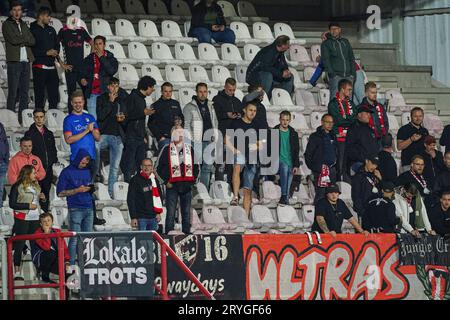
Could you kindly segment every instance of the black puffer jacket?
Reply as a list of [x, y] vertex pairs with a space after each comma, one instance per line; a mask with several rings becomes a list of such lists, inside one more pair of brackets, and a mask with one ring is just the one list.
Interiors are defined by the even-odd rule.
[[242, 113], [243, 107], [242, 103], [239, 99], [234, 96], [228, 96], [223, 89], [213, 99], [214, 107], [218, 121], [218, 126], [220, 131], [224, 134], [226, 129], [231, 127], [231, 123], [235, 120], [227, 117], [227, 112], [235, 112]]
[[[306, 149], [304, 154], [305, 160], [307, 166], [312, 172], [317, 174], [321, 172], [322, 166], [325, 162], [324, 145], [324, 141], [326, 134], [322, 127], [318, 127], [316, 131], [310, 135]], [[337, 157], [337, 151], [336, 138], [332, 130], [329, 134], [331, 135], [333, 141], [332, 145], [336, 161]]]
[[[154, 212], [152, 186], [151, 180], [145, 178], [138, 172], [131, 180], [129, 186], [127, 197], [127, 202], [131, 219], [150, 219], [155, 218], [156, 213]], [[158, 179], [155, 177], [156, 182], [160, 196], [162, 195], [161, 188]]]

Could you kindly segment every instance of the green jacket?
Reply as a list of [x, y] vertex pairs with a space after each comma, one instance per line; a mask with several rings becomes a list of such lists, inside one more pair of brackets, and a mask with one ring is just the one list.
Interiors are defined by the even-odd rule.
[[323, 61], [325, 69], [328, 74], [328, 77], [331, 78], [335, 76], [348, 77], [352, 75], [355, 79], [356, 73], [355, 59], [352, 47], [347, 39], [341, 37], [336, 39], [334, 38], [328, 33], [327, 36], [327, 40], [322, 43], [321, 48], [321, 57]]
[[26, 23], [22, 20], [20, 20], [20, 24], [22, 32], [22, 34], [19, 30], [17, 23], [10, 16], [2, 25], [2, 31], [5, 41], [5, 45], [6, 58], [7, 62], [20, 62], [20, 47], [26, 47], [28, 58], [30, 63], [34, 62], [34, 56], [32, 52], [31, 47], [35, 45], [35, 39]]
[[[342, 130], [347, 130], [356, 120], [357, 112], [356, 107], [350, 99], [349, 101], [352, 109], [351, 114], [345, 117], [341, 115], [340, 108], [337, 99], [333, 98], [328, 105], [328, 113], [332, 116], [334, 120], [334, 124], [333, 131], [336, 136], [338, 141], [341, 142], [345, 141], [345, 136], [341, 135]], [[344, 103], [344, 109], [346, 106]]]

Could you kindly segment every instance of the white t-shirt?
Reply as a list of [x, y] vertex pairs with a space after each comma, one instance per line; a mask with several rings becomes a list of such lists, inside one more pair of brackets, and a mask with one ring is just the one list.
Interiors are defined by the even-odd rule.
[[[25, 220], [28, 221], [34, 221], [39, 220], [39, 209], [37, 208], [33, 210], [29, 210], [28, 214], [25, 216]], [[39, 206], [39, 195], [38, 195], [36, 190], [34, 187], [30, 186], [31, 187], [28, 187], [27, 191], [32, 193], [33, 194], [33, 198], [32, 203], [38, 206]]]

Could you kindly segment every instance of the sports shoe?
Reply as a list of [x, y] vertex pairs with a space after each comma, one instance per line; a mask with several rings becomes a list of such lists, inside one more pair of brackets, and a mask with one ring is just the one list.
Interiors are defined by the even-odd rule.
[[24, 277], [23, 276], [20, 272], [16, 272], [14, 275], [14, 280], [17, 281], [24, 281]]
[[106, 224], [106, 220], [104, 219], [96, 218], [98, 217], [94, 216], [94, 225], [102, 225]]
[[239, 198], [237, 197], [233, 197], [233, 198], [230, 203], [231, 206], [238, 206], [239, 204]]

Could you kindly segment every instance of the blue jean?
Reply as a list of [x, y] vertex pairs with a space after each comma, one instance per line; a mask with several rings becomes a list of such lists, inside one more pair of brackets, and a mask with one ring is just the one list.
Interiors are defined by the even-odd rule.
[[257, 173], [257, 165], [253, 164], [248, 164], [244, 165], [241, 165], [242, 177], [242, 179], [241, 184], [243, 189], [252, 190], [254, 185], [254, 180]]
[[164, 140], [160, 141], [158, 141], [158, 151], [160, 151], [166, 146], [170, 144], [171, 140], [170, 138], [165, 138]]
[[199, 43], [212, 43], [212, 39], [217, 43], [229, 43], [234, 44], [236, 38], [234, 33], [231, 29], [227, 27], [222, 31], [214, 32], [206, 28], [201, 27], [197, 27], [190, 32], [190, 36], [198, 39]]
[[279, 165], [280, 185], [281, 189], [281, 193], [283, 197], [288, 197], [289, 195], [290, 187], [293, 179], [293, 175], [292, 172], [293, 168], [284, 163], [280, 161]]
[[155, 217], [152, 219], [138, 219], [138, 225], [139, 231], [150, 231], [152, 230], [157, 231], [158, 229], [158, 223]]
[[[205, 155], [203, 153], [205, 149], [209, 144], [211, 142], [204, 141], [201, 143], [195, 143], [193, 144], [194, 148], [194, 153], [195, 157], [199, 157], [199, 164], [201, 165], [200, 178], [200, 182], [205, 185], [209, 191], [211, 175], [213, 164], [209, 164], [209, 162], [212, 162], [211, 159], [205, 159]], [[208, 161], [208, 163], [205, 162]], [[201, 157], [199, 156], [202, 155]]]
[[96, 174], [98, 174], [100, 169], [100, 161], [101, 163], [100, 154], [101, 150], [109, 148], [109, 157], [110, 165], [108, 181], [108, 190], [111, 197], [113, 193], [113, 187], [118, 178], [118, 172], [120, 163], [122, 156], [124, 146], [123, 145], [122, 140], [120, 136], [106, 135], [102, 135], [99, 143], [96, 143], [96, 147], [97, 157], [95, 161], [95, 166]]
[[96, 119], [97, 119], [96, 110], [97, 98], [101, 95], [95, 94], [91, 94], [89, 98], [87, 100], [87, 107], [88, 113], [92, 115]]
[[357, 72], [356, 70], [356, 78], [354, 83], [353, 94], [353, 101], [356, 106], [360, 105], [365, 96], [364, 74], [362, 70], [358, 70]]
[[8, 166], [8, 164], [4, 162], [1, 162], [0, 165], [0, 208], [4, 207], [3, 206], [3, 197], [4, 187], [6, 183], [6, 177]]
[[[69, 208], [69, 230], [76, 232], [92, 232], [93, 230], [94, 210], [91, 208]], [[69, 241], [69, 246], [70, 264], [73, 265], [75, 264], [75, 258], [77, 251], [77, 241], [76, 237], [72, 237]]]
[[264, 90], [267, 94], [269, 99], [271, 99], [272, 95], [272, 90], [275, 88], [280, 88], [286, 90], [291, 95], [294, 90], [294, 78], [292, 77], [281, 82], [275, 81], [273, 75], [269, 72], [262, 71], [260, 72], [259, 73], [259, 84], [263, 85]]
[[124, 174], [124, 178], [125, 182], [129, 183], [134, 170], [139, 170], [142, 160], [145, 159], [146, 146], [145, 143], [144, 138], [128, 137], [125, 141], [124, 145], [125, 149], [123, 154], [122, 165], [122, 170]]
[[182, 232], [186, 234], [190, 234], [190, 212], [191, 206], [192, 192], [179, 192], [176, 185], [171, 188], [166, 188], [166, 205], [167, 213], [165, 223], [165, 232], [166, 234], [170, 231], [174, 230], [175, 220], [177, 210], [178, 198], [180, 199], [180, 205], [182, 220]]

